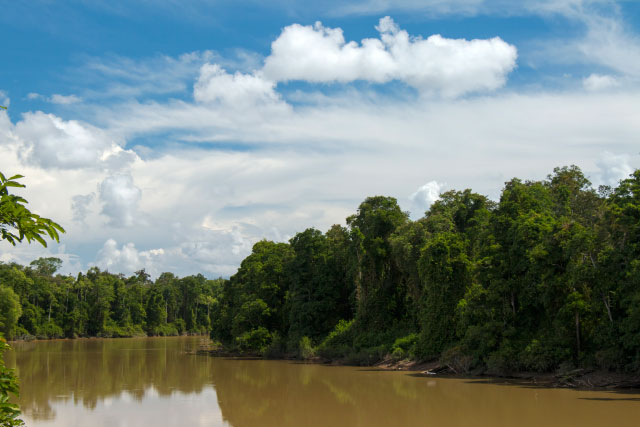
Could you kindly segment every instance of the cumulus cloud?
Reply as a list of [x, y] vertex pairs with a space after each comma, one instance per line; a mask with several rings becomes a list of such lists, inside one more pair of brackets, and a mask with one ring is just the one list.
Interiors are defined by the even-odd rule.
[[587, 77], [583, 79], [583, 85], [586, 90], [591, 91], [597, 91], [609, 89], [619, 86], [619, 82], [615, 77], [608, 75], [591, 74]]
[[600, 173], [599, 178], [602, 184], [613, 186], [617, 186], [620, 180], [628, 178], [631, 173], [633, 173], [634, 169], [630, 164], [630, 159], [628, 155], [617, 155], [606, 151], [596, 163]]
[[137, 221], [137, 210], [142, 194], [141, 190], [134, 184], [133, 177], [127, 174], [119, 174], [110, 176], [103, 180], [99, 186], [99, 198], [103, 205], [101, 213], [108, 217], [108, 224], [115, 227], [130, 227]]
[[434, 180], [432, 180], [424, 184], [408, 197], [412, 205], [411, 212], [413, 217], [420, 217], [429, 209], [432, 204], [440, 198], [440, 195], [445, 186], [445, 185]]
[[267, 78], [276, 81], [303, 80], [313, 82], [347, 82], [363, 80], [379, 83], [400, 80], [424, 93], [435, 93], [447, 96], [456, 96], [471, 92], [494, 90], [504, 85], [507, 75], [516, 67], [517, 49], [498, 37], [486, 40], [448, 39], [435, 34], [426, 39], [412, 37], [389, 17], [383, 17], [376, 28], [380, 34], [380, 39], [363, 39], [361, 43], [345, 41], [342, 29], [324, 27], [319, 21], [313, 26], [292, 25], [285, 27], [280, 36], [273, 42], [270, 56], [266, 58], [263, 71]]
[[237, 229], [230, 232], [201, 233], [199, 237], [191, 234], [189, 239], [175, 246], [140, 251], [132, 241], [119, 246], [116, 240], [112, 238], [107, 239], [98, 252], [95, 260], [92, 264], [104, 270], [116, 273], [130, 274], [143, 268], [154, 278], [163, 272], [168, 271], [181, 275], [204, 273], [213, 277], [223, 276], [228, 277], [235, 272], [241, 259], [250, 253], [252, 245], [259, 239], [248, 239]]
[[238, 72], [234, 74], [229, 74], [217, 64], [206, 64], [201, 67], [199, 76], [194, 86], [194, 100], [201, 103], [216, 103], [240, 109], [250, 106], [270, 104], [279, 102], [280, 97], [275, 91], [275, 83], [265, 80], [260, 74], [246, 74]]
[[[105, 160], [116, 161], [123, 151], [115, 141], [103, 130], [88, 124], [73, 120], [66, 121], [52, 114], [48, 114], [38, 111], [24, 114], [22, 120], [15, 125], [14, 132], [23, 145], [21, 157], [30, 163], [46, 168], [75, 169], [89, 167], [102, 167]], [[131, 160], [130, 155], [129, 158], [119, 157], [125, 163]]]
[[119, 248], [117, 242], [113, 239], [108, 239], [98, 253], [95, 265], [104, 270], [116, 273], [130, 274], [143, 268], [152, 271], [156, 273], [154, 262], [165, 253], [163, 248], [153, 249], [146, 251], [141, 251], [137, 250], [134, 243], [130, 242], [123, 245]]

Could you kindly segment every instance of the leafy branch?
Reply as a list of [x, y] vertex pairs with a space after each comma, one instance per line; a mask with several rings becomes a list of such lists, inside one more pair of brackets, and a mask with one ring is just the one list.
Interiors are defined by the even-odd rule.
[[0, 240], [5, 240], [13, 245], [26, 239], [29, 243], [36, 241], [45, 247], [48, 245], [42, 236], [47, 236], [59, 243], [59, 234], [66, 232], [62, 226], [50, 219], [42, 217], [30, 211], [26, 206], [29, 203], [22, 197], [9, 193], [9, 187], [22, 188], [26, 186], [18, 182], [22, 175], [16, 175], [6, 178], [0, 171]]

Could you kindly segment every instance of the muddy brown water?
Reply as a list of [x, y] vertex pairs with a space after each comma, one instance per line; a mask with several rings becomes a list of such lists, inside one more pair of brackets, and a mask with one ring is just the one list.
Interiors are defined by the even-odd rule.
[[172, 338], [106, 339], [13, 343], [14, 350], [6, 355], [8, 364], [18, 368], [21, 384], [21, 404], [27, 426], [123, 426], [262, 426], [364, 426], [368, 427], [385, 426], [522, 426], [640, 426], [640, 391], [629, 393], [535, 388], [487, 383], [488, 381], [423, 377], [410, 372], [379, 371], [365, 368], [327, 366], [286, 361], [236, 360], [188, 354], [202, 342], [200, 337], [176, 337]]

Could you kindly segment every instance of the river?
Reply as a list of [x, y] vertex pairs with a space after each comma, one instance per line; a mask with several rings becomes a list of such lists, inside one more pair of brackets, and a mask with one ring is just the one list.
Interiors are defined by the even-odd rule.
[[18, 369], [21, 385], [20, 403], [28, 426], [90, 426], [95, 427], [162, 426], [301, 426], [305, 427], [326, 426], [431, 426], [438, 427], [461, 426], [582, 426], [640, 426], [640, 391], [633, 393], [536, 388], [498, 384], [489, 381], [423, 377], [410, 372], [381, 371], [365, 368], [328, 366], [287, 361], [237, 360], [188, 354], [199, 346], [201, 337], [175, 337], [168, 338], [94, 339], [13, 343], [14, 350], [6, 354], [7, 364]]

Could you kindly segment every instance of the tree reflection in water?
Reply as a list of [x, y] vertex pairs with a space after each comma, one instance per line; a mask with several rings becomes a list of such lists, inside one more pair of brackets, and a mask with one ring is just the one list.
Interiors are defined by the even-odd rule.
[[[73, 415], [76, 425], [110, 425], [123, 420], [129, 425], [153, 423], [155, 427], [176, 425], [289, 426], [425, 426], [527, 426], [579, 425], [583, 427], [603, 425], [634, 426], [640, 417], [640, 406], [636, 400], [596, 400], [616, 397], [612, 393], [517, 387], [461, 380], [421, 377], [404, 372], [383, 372], [358, 368], [303, 364], [288, 361], [236, 360], [186, 354], [198, 346], [200, 337], [60, 341], [25, 343], [16, 343], [14, 352], [7, 355], [8, 363], [17, 366], [21, 380], [21, 406], [35, 427], [41, 420], [54, 420], [58, 409], [61, 418]], [[116, 411], [108, 406], [119, 398]], [[70, 425], [66, 420], [57, 420], [59, 425]]]

